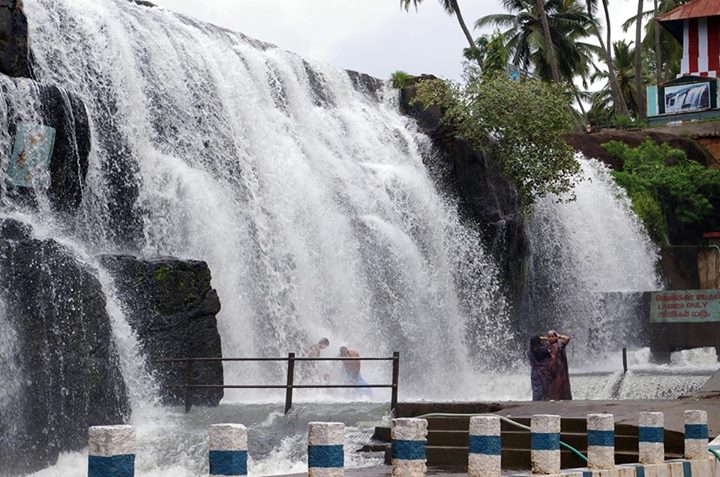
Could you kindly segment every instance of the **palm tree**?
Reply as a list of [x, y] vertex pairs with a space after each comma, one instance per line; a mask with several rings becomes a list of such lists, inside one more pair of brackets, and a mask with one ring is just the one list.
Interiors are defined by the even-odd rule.
[[[640, 103], [636, 88], [634, 58], [635, 54], [632, 44], [622, 41], [614, 42], [614, 68], [617, 73], [617, 78], [626, 107], [624, 108], [629, 111], [638, 112]], [[592, 102], [592, 110], [597, 111], [613, 107], [614, 97], [611, 91], [608, 72], [598, 70], [590, 78], [592, 82], [605, 80], [606, 82], [602, 89], [593, 95]]]
[[544, 40], [545, 41], [547, 58], [550, 65], [552, 76], [552, 80], [555, 82], [559, 82], [560, 78], [557, 61], [555, 54], [555, 47], [552, 38], [547, 13], [544, 7], [544, 0], [536, 0], [537, 11], [542, 23]]
[[638, 7], [636, 19], [636, 30], [634, 68], [635, 66], [635, 85], [638, 103], [638, 111], [640, 118], [645, 119], [646, 117], [646, 111], [644, 97], [642, 71], [642, 19], [644, 8], [644, 0], [638, 0]]
[[[679, 71], [679, 62], [682, 55], [681, 45], [664, 29], [655, 21], [648, 21], [645, 28], [645, 36], [643, 40], [643, 50], [655, 49], [655, 81], [660, 84], [673, 78]], [[649, 20], [670, 11], [683, 4], [688, 3], [689, 0], [654, 0], [654, 9], [642, 12], [641, 21]], [[630, 18], [621, 26], [626, 33], [634, 24], [637, 28], [636, 21], [639, 16], [635, 15]]]
[[[469, 44], [470, 51], [476, 51], [476, 46], [471, 34], [465, 23], [459, 6], [457, 0], [439, 0], [444, 10], [449, 14], [455, 16]], [[418, 5], [424, 0], [400, 0], [400, 6], [407, 11], [412, 4], [417, 9]], [[478, 63], [480, 64], [479, 58]]]
[[[476, 21], [475, 28], [482, 28], [491, 25], [507, 29], [501, 34], [506, 41], [506, 45], [511, 54], [512, 64], [527, 70], [531, 69], [542, 79], [547, 80], [554, 79], [552, 55], [548, 55], [549, 51], [542, 14], [534, 0], [503, 0], [504, 6], [511, 13], [486, 16]], [[593, 55], [598, 53], [597, 47], [583, 41], [592, 31], [594, 21], [572, 0], [548, 0], [544, 6], [552, 47], [558, 53], [556, 65], [559, 79], [571, 84], [576, 76], [586, 79], [590, 72], [590, 67], [594, 66]]]
[[[619, 86], [616, 73], [614, 69], [614, 64], [612, 52], [612, 41], [611, 30], [612, 32], [609, 10], [608, 0], [602, 0], [606, 26], [607, 42], [604, 41], [600, 32], [599, 22], [595, 21], [595, 28], [594, 32], [599, 43], [608, 71], [608, 79], [613, 99], [616, 114], [626, 114], [627, 110]], [[598, 0], [586, 0], [587, 12], [593, 19], [597, 8], [597, 4]]]

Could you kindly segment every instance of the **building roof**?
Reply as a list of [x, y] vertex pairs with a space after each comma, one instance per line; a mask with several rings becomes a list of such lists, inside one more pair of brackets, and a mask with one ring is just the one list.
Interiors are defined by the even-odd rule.
[[720, 16], [720, 1], [716, 0], [692, 0], [688, 3], [680, 6], [669, 12], [656, 17], [657, 21], [673, 35], [676, 39], [682, 43], [683, 39], [683, 20], [715, 16]]
[[716, 0], [693, 0], [688, 3], [680, 6], [669, 12], [657, 17], [658, 22], [666, 22], [671, 21], [714, 16], [720, 16], [720, 3]]

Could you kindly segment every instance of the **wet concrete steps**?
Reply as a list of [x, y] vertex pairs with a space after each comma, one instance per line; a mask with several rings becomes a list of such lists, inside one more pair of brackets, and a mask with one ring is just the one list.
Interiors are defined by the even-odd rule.
[[[432, 467], [455, 468], [467, 467], [469, 417], [428, 417], [428, 442], [427, 449], [428, 465]], [[503, 469], [526, 469], [530, 467], [530, 432], [501, 421]], [[616, 463], [634, 463], [638, 461], [637, 426], [618, 424], [616, 428]], [[586, 432], [586, 418], [564, 418], [561, 422], [561, 440], [585, 454], [587, 453]], [[682, 433], [666, 431], [666, 453], [669, 459], [682, 457], [684, 442]], [[562, 468], [582, 467], [586, 463], [574, 453], [566, 449], [561, 449]], [[513, 417], [512, 419], [522, 425], [530, 426], [530, 417]]]

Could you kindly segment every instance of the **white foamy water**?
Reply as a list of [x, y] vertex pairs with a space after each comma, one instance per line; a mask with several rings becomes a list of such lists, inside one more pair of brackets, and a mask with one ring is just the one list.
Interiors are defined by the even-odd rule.
[[[460, 224], [454, 205], [442, 199], [424, 168], [422, 152], [427, 143], [398, 112], [393, 93], [360, 91], [345, 71], [310, 63], [282, 50], [160, 10], [140, 7], [124, 0], [101, 2], [90, 0], [29, 0], [25, 4], [39, 79], [58, 84], [85, 99], [91, 118], [93, 141], [85, 198], [77, 233], [90, 250], [104, 251], [131, 246], [118, 228], [134, 226], [130, 217], [137, 216], [140, 252], [207, 260], [223, 306], [219, 318], [224, 356], [283, 356], [289, 351], [301, 352], [322, 336], [330, 338], [333, 356], [342, 344], [358, 349], [363, 356], [388, 356], [394, 351], [401, 351], [403, 387], [409, 396], [440, 397], [467, 391], [460, 381], [493, 354], [475, 353], [497, 345], [471, 341], [484, 326], [503, 331], [507, 322], [493, 264], [485, 258], [475, 235]], [[283, 380], [279, 366], [228, 368], [227, 382], [263, 382]], [[386, 381], [390, 371], [367, 369], [366, 381]]]
[[568, 203], [558, 203], [554, 197], [548, 197], [538, 202], [533, 209], [529, 224], [532, 253], [530, 289], [527, 306], [533, 332], [542, 333], [548, 328], [555, 328], [574, 337], [573, 347], [579, 361], [590, 350], [601, 353], [622, 348], [637, 332], [638, 328], [633, 318], [636, 314], [632, 303], [616, 302], [614, 308], [601, 306], [604, 293], [617, 292], [652, 291], [664, 288], [656, 271], [657, 250], [633, 212], [627, 194], [614, 183], [608, 167], [593, 159], [581, 159], [583, 180], [575, 188], [576, 201]]
[[[483, 251], [477, 233], [461, 224], [455, 204], [440, 195], [423, 162], [430, 156], [429, 143], [398, 110], [396, 94], [371, 80], [366, 84], [342, 70], [310, 62], [275, 47], [159, 9], [148, 9], [123, 0], [24, 0], [38, 79], [65, 88], [84, 100], [91, 120], [92, 146], [84, 200], [77, 217], [56, 217], [43, 196], [28, 222], [68, 245], [96, 273], [106, 294], [113, 330], [133, 408], [131, 423], [138, 427], [138, 476], [199, 476], [206, 472], [205, 433], [210, 422], [243, 421], [255, 436], [251, 454], [255, 476], [304, 471], [307, 419], [344, 419], [352, 442], [365, 442], [369, 431], [355, 420], [380, 420], [383, 414], [368, 403], [346, 405], [357, 397], [337, 392], [297, 391], [298, 401], [337, 403], [306, 414], [280, 415], [275, 407], [249, 404], [281, 401], [283, 391], [230, 393], [217, 410], [196, 409], [189, 415], [156, 406], [155, 392], [142, 367], [136, 339], [123, 317], [112, 281], [93, 258], [98, 253], [132, 252], [144, 255], [168, 255], [208, 261], [223, 306], [218, 318], [225, 357], [285, 356], [290, 350], [301, 354], [323, 335], [331, 340], [325, 356], [335, 356], [341, 344], [358, 349], [363, 356], [386, 356], [401, 351], [401, 399], [527, 399], [530, 379], [524, 374], [497, 376], [487, 370], [499, 370], [513, 342], [496, 267]], [[608, 341], [608, 337], [588, 334], [596, 292], [656, 289], [660, 285], [654, 274], [655, 252], [629, 210], [627, 200], [597, 162], [583, 161], [584, 182], [576, 189], [577, 203], [559, 205], [549, 199], [536, 205], [531, 222], [535, 287], [528, 300], [535, 310], [552, 309], [556, 326], [584, 340]], [[37, 96], [28, 82], [5, 82], [0, 114], [12, 109], [20, 120], [37, 121]], [[225, 378], [228, 384], [284, 384], [284, 365], [226, 365]], [[85, 453], [71, 453], [37, 476], [80, 476], [86, 468]], [[363, 375], [369, 383], [389, 383], [390, 363], [363, 363]], [[351, 466], [377, 463], [378, 457], [347, 454]], [[376, 389], [373, 401], [388, 401], [389, 391]], [[7, 154], [11, 136], [0, 135], [0, 145]], [[540, 303], [540, 296], [559, 296], [552, 304]], [[341, 380], [337, 366], [327, 373]]]

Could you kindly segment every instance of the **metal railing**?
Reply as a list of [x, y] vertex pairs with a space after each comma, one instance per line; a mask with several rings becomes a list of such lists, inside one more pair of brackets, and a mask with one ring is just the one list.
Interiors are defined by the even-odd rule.
[[[398, 393], [399, 369], [399, 352], [394, 352], [392, 357], [342, 357], [326, 358], [296, 357], [294, 353], [289, 353], [287, 357], [277, 358], [178, 358], [154, 360], [153, 363], [185, 363], [185, 384], [170, 386], [185, 388], [184, 404], [186, 413], [192, 408], [191, 396], [192, 389], [286, 389], [285, 406], [285, 415], [292, 409], [293, 389], [377, 388], [391, 388], [391, 411], [397, 407]], [[295, 363], [299, 361], [392, 361], [392, 384], [295, 384]], [[194, 363], [223, 362], [284, 362], [288, 362], [286, 384], [255, 385], [213, 384], [194, 384], [192, 375]]]

